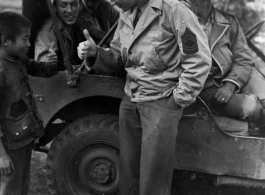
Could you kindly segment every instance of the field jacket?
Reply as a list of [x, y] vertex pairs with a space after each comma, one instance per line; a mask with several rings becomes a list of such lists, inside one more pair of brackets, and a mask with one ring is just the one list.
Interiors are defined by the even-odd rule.
[[211, 65], [211, 56], [206, 35], [202, 30], [195, 15], [182, 3], [176, 0], [150, 0], [135, 28], [133, 26], [133, 22], [137, 9], [130, 10], [121, 14], [116, 32], [112, 41], [110, 49], [98, 48], [98, 54], [93, 69], [111, 71], [114, 69], [125, 68], [127, 72], [127, 79], [125, 87], [125, 92], [134, 102], [149, 101], [161, 99], [170, 95], [173, 93], [175, 101], [178, 105], [184, 107], [189, 105], [195, 101], [196, 97], [200, 92], [207, 76]]
[[215, 62], [219, 68], [218, 72], [210, 78], [212, 80], [207, 79], [206, 86], [211, 82], [218, 86], [222, 86], [226, 81], [234, 83], [237, 87], [237, 92], [245, 85], [248, 80], [250, 76], [251, 71], [254, 64], [250, 53], [248, 47], [245, 37], [241, 28], [236, 18], [232, 15], [221, 11], [213, 7], [213, 23], [211, 36], [209, 40], [209, 45], [212, 53], [212, 57]]
[[[54, 26], [53, 22], [51, 18], [49, 18], [39, 32], [35, 41], [35, 52], [34, 57], [36, 61], [40, 61], [47, 62], [48, 60], [48, 52], [52, 42], [56, 43], [55, 44], [55, 50], [58, 56], [59, 62], [61, 67], [64, 62], [64, 61], [61, 50], [60, 51], [59, 43], [56, 37]], [[85, 38], [83, 34], [79, 28], [77, 27], [73, 27], [76, 32], [76, 35], [77, 39], [75, 42], [72, 38], [69, 33], [64, 26], [60, 19], [57, 19], [58, 23], [59, 31], [61, 32], [64, 43], [64, 45], [71, 63], [75, 65], [82, 63], [82, 60], [79, 59], [77, 55], [77, 47], [79, 43], [85, 40]]]

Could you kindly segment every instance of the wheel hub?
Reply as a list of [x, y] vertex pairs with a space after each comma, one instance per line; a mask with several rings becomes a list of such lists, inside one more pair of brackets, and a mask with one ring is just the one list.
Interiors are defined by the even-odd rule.
[[102, 184], [106, 183], [110, 178], [111, 174], [111, 163], [110, 166], [106, 164], [100, 163], [102, 164], [98, 163], [95, 163], [97, 164], [94, 168], [90, 173], [90, 174], [94, 179], [97, 183]]
[[109, 159], [102, 158], [92, 159], [83, 158], [80, 163], [79, 166], [79, 175], [82, 182], [84, 184], [91, 186], [91, 182], [93, 182], [101, 185], [110, 183], [115, 180], [116, 176], [116, 171], [115, 167]]
[[117, 166], [118, 168], [118, 156], [115, 150], [111, 148], [107, 147], [100, 147], [100, 145], [96, 145], [95, 147], [89, 147], [79, 153], [79, 156], [75, 158], [75, 162], [74, 163], [76, 168], [78, 172], [79, 184], [95, 194], [104, 194], [109, 195], [113, 193], [118, 191], [118, 186], [119, 176]]

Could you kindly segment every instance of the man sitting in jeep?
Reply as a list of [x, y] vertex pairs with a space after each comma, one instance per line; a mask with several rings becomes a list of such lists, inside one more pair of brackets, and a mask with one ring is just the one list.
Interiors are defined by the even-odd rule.
[[265, 125], [265, 80], [255, 76], [258, 72], [253, 67], [254, 63], [250, 54], [247, 43], [242, 30], [236, 18], [232, 15], [219, 10], [213, 7], [210, 0], [191, 0], [194, 9], [198, 17], [200, 23], [207, 36], [212, 55], [212, 68], [200, 96], [214, 113], [216, 113], [252, 122], [259, 126]]
[[[119, 14], [109, 3], [101, 0], [97, 2], [89, 0], [84, 0], [84, 7], [81, 0], [54, 0], [53, 3], [56, 12], [59, 29], [62, 35], [65, 47], [67, 52], [70, 59], [71, 64], [76, 65], [83, 63], [78, 57], [76, 48], [80, 42], [85, 41], [85, 38], [83, 34], [83, 29], [88, 29], [90, 32], [92, 37], [99, 41], [103, 38], [109, 29], [115, 22], [118, 18]], [[55, 33], [53, 21], [50, 17], [40, 31], [35, 41], [35, 61], [48, 61], [49, 49], [53, 41], [55, 44], [55, 50], [57, 54], [59, 62], [58, 65], [60, 69], [64, 69], [63, 62], [64, 62], [62, 53], [59, 48], [58, 42]], [[101, 13], [95, 14], [95, 10], [99, 11]], [[99, 17], [102, 12], [105, 13], [100, 17]]]
[[[53, 4], [56, 11], [57, 19], [58, 26], [61, 33], [64, 41], [64, 45], [68, 53], [68, 55], [72, 64], [80, 64], [82, 61], [78, 58], [76, 50], [77, 46], [80, 41], [84, 41], [85, 39], [82, 33], [82, 29], [79, 28], [76, 23], [77, 20], [82, 7], [81, 0], [54, 0]], [[62, 53], [59, 48], [58, 42], [55, 33], [55, 29], [53, 22], [51, 18], [49, 18], [44, 25], [40, 31], [35, 41], [35, 57], [34, 55], [36, 61], [47, 61], [51, 44], [53, 41], [55, 44], [55, 50], [57, 54], [59, 62], [58, 66], [61, 68], [64, 68], [63, 63], [63, 57]]]

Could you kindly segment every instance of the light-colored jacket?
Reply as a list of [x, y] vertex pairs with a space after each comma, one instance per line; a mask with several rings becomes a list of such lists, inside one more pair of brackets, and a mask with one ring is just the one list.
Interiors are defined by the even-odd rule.
[[[35, 48], [34, 59], [37, 61], [48, 61], [48, 52], [52, 42], [56, 43], [55, 44], [55, 50], [58, 56], [59, 60], [59, 62], [63, 63], [64, 62], [62, 54], [60, 50], [59, 44], [56, 37], [53, 22], [51, 18], [49, 18], [43, 26], [38, 34], [36, 39], [35, 42]], [[76, 49], [79, 43], [80, 42], [85, 40], [85, 38], [82, 33], [81, 29], [80, 29], [76, 26], [75, 28], [74, 26], [77, 35], [78, 41], [76, 42], [72, 39], [69, 33], [64, 26], [61, 20], [57, 18], [59, 30], [61, 32], [64, 43], [64, 45], [69, 57], [72, 64], [78, 64], [82, 62], [77, 56], [77, 52]]]
[[189, 105], [195, 101], [196, 97], [200, 92], [208, 75], [211, 64], [211, 56], [207, 39], [199, 24], [195, 15], [181, 2], [174, 0], [150, 0], [147, 7], [143, 13], [135, 28], [133, 26], [133, 20], [136, 14], [136, 9], [130, 10], [121, 14], [118, 26], [111, 44], [111, 50], [105, 50], [99, 47], [97, 59], [93, 68], [106, 71], [122, 67], [126, 69], [127, 73], [127, 80], [125, 88], [125, 93], [135, 102], [148, 101], [161, 99], [173, 93], [175, 101], [178, 105], [184, 107]]
[[[228, 81], [234, 83], [237, 87], [238, 92], [245, 84], [248, 80], [250, 76], [251, 71], [254, 64], [250, 53], [248, 47], [245, 37], [241, 28], [236, 18], [232, 15], [221, 11], [213, 7], [213, 22], [212, 31], [209, 43], [213, 58], [216, 62], [220, 70], [215, 76], [214, 74], [212, 80], [216, 86], [221, 86], [224, 82]], [[206, 84], [207, 86], [208, 80]]]
[[[39, 32], [35, 41], [35, 52], [34, 57], [36, 61], [48, 61], [48, 51], [50, 47], [52, 42], [56, 43], [55, 44], [56, 52], [58, 52], [58, 48], [59, 48], [57, 40], [55, 33], [53, 22], [51, 18], [49, 18]], [[71, 55], [73, 51], [71, 43], [71, 38], [69, 34], [65, 29], [61, 21], [58, 18], [58, 26], [63, 35], [63, 37], [67, 47], [67, 51], [69, 52], [69, 55]]]

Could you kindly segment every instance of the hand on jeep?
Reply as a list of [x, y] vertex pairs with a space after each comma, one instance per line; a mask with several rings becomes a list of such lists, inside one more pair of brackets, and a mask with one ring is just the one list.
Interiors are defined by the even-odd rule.
[[94, 41], [90, 36], [88, 31], [85, 28], [84, 33], [83, 31], [85, 38], [86, 36], [87, 41], [86, 41], [79, 43], [79, 45], [77, 49], [79, 58], [84, 60], [85, 59], [89, 57], [96, 57], [97, 53], [97, 47]]
[[236, 88], [236, 85], [230, 82], [226, 82], [225, 85], [220, 88], [219, 88], [214, 97], [215, 97], [216, 101], [216, 104], [224, 104], [228, 102], [232, 96]]
[[11, 173], [12, 171], [13, 169], [14, 171], [14, 165], [10, 157], [5, 153], [4, 154], [0, 154], [0, 174], [2, 175], [6, 175]]
[[49, 64], [53, 66], [57, 66], [58, 62], [58, 58], [56, 52], [55, 53], [56, 47], [55, 49], [55, 44], [56, 43], [52, 42], [50, 47], [48, 51], [48, 55], [46, 56], [48, 56], [48, 60]]

